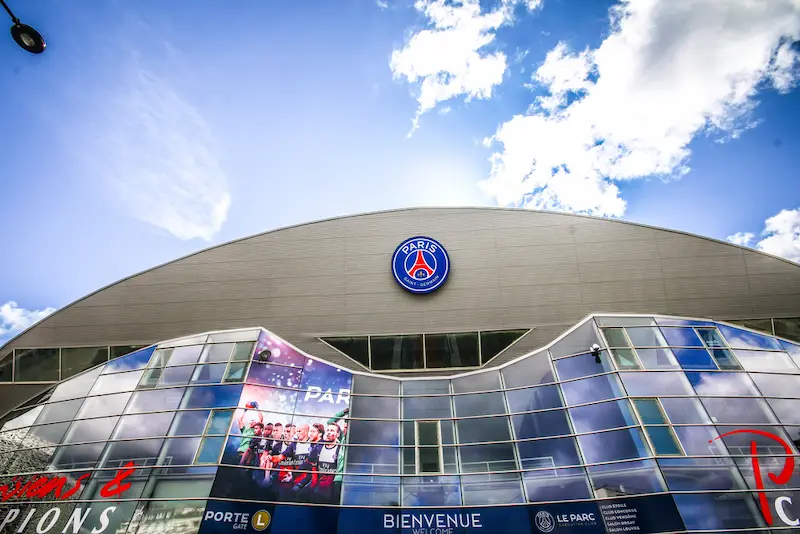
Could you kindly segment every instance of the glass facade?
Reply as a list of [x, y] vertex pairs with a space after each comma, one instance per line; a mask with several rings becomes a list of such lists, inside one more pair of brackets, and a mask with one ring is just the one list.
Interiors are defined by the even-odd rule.
[[[800, 378], [799, 345], [726, 324], [666, 317], [591, 317], [546, 347], [502, 366], [441, 377], [400, 378], [350, 372], [303, 353], [264, 329], [219, 332], [164, 342], [109, 361], [86, 349], [79, 354], [83, 362], [102, 358], [100, 364], [70, 377], [0, 419], [0, 532], [184, 533], [261, 532], [385, 532], [433, 534], [465, 532], [800, 532]], [[467, 335], [429, 335], [419, 342], [445, 366], [449, 347], [476, 342]], [[402, 362], [405, 348], [417, 342], [396, 337], [390, 341]], [[26, 358], [49, 358], [48, 354], [26, 354]]]

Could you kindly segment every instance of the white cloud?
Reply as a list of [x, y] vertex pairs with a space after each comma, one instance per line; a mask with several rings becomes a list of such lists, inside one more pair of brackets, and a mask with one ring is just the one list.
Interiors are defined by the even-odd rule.
[[380, 9], [384, 10], [388, 8], [388, 1], [386, 0], [376, 0], [376, 4]]
[[199, 238], [210, 241], [226, 220], [231, 200], [226, 175], [222, 169], [217, 154], [217, 145], [209, 126], [199, 112], [177, 89], [166, 76], [144, 67], [135, 59], [131, 59], [124, 86], [119, 90], [106, 114], [107, 125], [102, 142], [107, 149], [104, 155], [105, 172], [122, 203], [136, 217], [184, 240]]
[[[512, 21], [514, 9], [521, 0], [503, 0], [496, 9], [483, 13], [479, 0], [417, 0], [414, 7], [425, 15], [431, 28], [415, 32], [402, 49], [393, 51], [390, 62], [390, 67], [395, 78], [405, 78], [409, 83], [419, 84], [417, 99], [419, 104], [412, 131], [418, 127], [420, 116], [442, 102], [464, 95], [468, 101], [473, 98], [491, 98], [494, 87], [501, 83], [507, 67], [507, 59], [505, 53], [490, 50], [499, 28]], [[524, 5], [531, 11], [541, 6], [541, 0], [524, 0]]]
[[42, 310], [28, 310], [24, 308], [20, 308], [16, 301], [9, 301], [4, 304], [0, 305], [0, 345], [4, 342], [6, 338], [10, 338], [56, 311], [56, 309], [48, 307]]
[[757, 244], [757, 248], [765, 252], [788, 259], [795, 262], [800, 263], [800, 208], [790, 210], [783, 210], [776, 215], [766, 220], [761, 240]]
[[747, 232], [738, 232], [732, 235], [731, 235], [726, 238], [729, 242], [742, 246], [749, 246], [755, 237], [753, 233]]
[[530, 206], [620, 217], [626, 209], [615, 182], [651, 176], [679, 176], [688, 172], [689, 144], [698, 133], [711, 132], [732, 138], [754, 124], [749, 115], [756, 104], [755, 95], [768, 84], [784, 93], [796, 85], [798, 78], [798, 55], [789, 41], [800, 39], [800, 0], [730, 0], [715, 2], [704, 0], [624, 0], [611, 10], [611, 33], [598, 48], [571, 54], [563, 42], [550, 52], [532, 80], [549, 91], [549, 95], [538, 99], [529, 114], [516, 116], [500, 126], [487, 145], [499, 144], [502, 148], [491, 156], [491, 174], [480, 186], [500, 204]]

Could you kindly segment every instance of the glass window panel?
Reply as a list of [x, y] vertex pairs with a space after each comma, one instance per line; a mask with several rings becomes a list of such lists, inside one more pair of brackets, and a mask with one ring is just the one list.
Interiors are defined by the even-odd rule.
[[99, 467], [121, 467], [129, 462], [133, 462], [136, 466], [147, 465], [154, 465], [157, 459], [164, 440], [162, 439], [151, 439], [147, 440], [141, 440], [110, 442], [104, 452]]
[[34, 382], [59, 381], [59, 348], [53, 348], [51, 349], [15, 349], [14, 380], [18, 382]]
[[225, 434], [230, 427], [232, 419], [234, 414], [234, 410], [214, 410], [212, 416], [205, 431], [206, 434]]
[[478, 333], [438, 334], [424, 335], [426, 366], [430, 368], [463, 367], [476, 366], [480, 365], [478, 350]]
[[512, 416], [512, 423], [515, 433], [517, 439], [523, 439], [564, 435], [572, 434], [565, 410], [548, 410], [550, 411], [537, 412], [514, 416]]
[[481, 360], [484, 365], [491, 359], [503, 351], [520, 338], [527, 333], [527, 330], [510, 330], [506, 331], [480, 331], [480, 340]]
[[649, 438], [656, 455], [663, 456], [682, 456], [683, 452], [680, 447], [677, 438], [670, 427], [662, 426], [646, 426], [645, 431]]
[[566, 380], [585, 377], [599, 374], [615, 370], [608, 357], [606, 352], [602, 350], [599, 363], [596, 357], [590, 354], [583, 354], [556, 360], [554, 363], [559, 379]]
[[754, 501], [747, 493], [713, 493], [711, 494], [677, 494], [673, 496], [684, 523], [687, 529], [706, 530], [742, 529], [762, 527], [764, 523]]
[[633, 399], [636, 410], [643, 424], [667, 424], [668, 422], [657, 399]]
[[78, 373], [107, 361], [108, 359], [108, 346], [104, 347], [67, 348], [61, 349], [61, 376], [62, 380]]
[[418, 473], [440, 473], [442, 470], [440, 449], [437, 447], [418, 447]]
[[714, 423], [776, 423], [773, 415], [764, 400], [756, 398], [704, 398], [700, 400]]
[[232, 408], [237, 406], [242, 389], [242, 385], [226, 385], [222, 386], [205, 386], [189, 388], [183, 400], [181, 408]]
[[698, 349], [678, 348], [673, 350], [673, 352], [683, 370], [716, 370], [719, 368], [706, 349]]
[[687, 372], [685, 373], [698, 395], [758, 395], [758, 391], [746, 373], [723, 372]]
[[603, 328], [602, 330], [605, 337], [608, 342], [610, 347], [621, 348], [627, 348], [631, 346], [625, 334], [625, 330], [622, 328]]
[[400, 415], [400, 398], [396, 397], [351, 397], [351, 416], [357, 418], [395, 419], [399, 419]]
[[392, 422], [361, 420], [352, 420], [349, 425], [348, 430], [350, 444], [397, 445], [399, 444], [400, 423]]
[[399, 395], [400, 389], [400, 381], [395, 379], [381, 378], [359, 375], [353, 375], [353, 393], [358, 394], [371, 394], [394, 395]]
[[456, 421], [456, 426], [459, 443], [470, 443], [496, 441], [506, 441], [511, 439], [508, 418], [503, 416], [496, 417], [478, 418], [459, 420]]
[[627, 327], [625, 330], [634, 347], [663, 347], [667, 345], [667, 342], [659, 329], [655, 327]]
[[537, 387], [514, 390], [506, 392], [507, 401], [510, 413], [538, 410], [561, 407], [563, 406], [558, 385], [547, 385]]
[[617, 397], [625, 397], [624, 393], [618, 377], [614, 375], [603, 376], [588, 378], [561, 384], [562, 391], [568, 406], [609, 399]]
[[560, 438], [527, 441], [517, 442], [517, 446], [522, 469], [532, 469], [562, 466], [572, 466], [581, 464], [576, 441], [574, 437], [562, 437]]
[[597, 463], [650, 456], [650, 452], [640, 429], [632, 428], [579, 436], [578, 441], [583, 452], [583, 456], [587, 463]]
[[465, 506], [521, 503], [525, 502], [519, 473], [506, 473], [502, 474], [471, 476], [462, 476], [462, 496]]
[[160, 344], [160, 346], [165, 347], [175, 347], [191, 345], [204, 344], [208, 337], [205, 333], [197, 335], [173, 339]]
[[[609, 350], [616, 364], [619, 369], [642, 369], [632, 349], [627, 349], [615, 348]], [[604, 352], [601, 353], [601, 359], [605, 356]]]
[[786, 352], [751, 351], [747, 350], [738, 349], [734, 351], [739, 361], [746, 371], [756, 371], [790, 373], [800, 373], [800, 371]]
[[167, 368], [162, 372], [160, 380], [158, 384], [160, 386], [166, 386], [187, 385], [189, 382], [194, 371], [194, 368], [190, 366], [179, 367]]
[[398, 506], [400, 502], [400, 477], [385, 477], [351, 476], [345, 475], [343, 481], [341, 501], [343, 505], [362, 506]]
[[42, 424], [59, 421], [71, 421], [81, 406], [83, 399], [77, 399], [55, 403], [48, 403], [43, 409], [36, 420], [36, 424]]
[[[227, 383], [234, 382], [240, 382], [244, 381], [246, 370], [249, 362], [231, 362], [228, 367], [226, 371], [224, 376], [223, 381]], [[296, 384], [286, 384], [292, 386], [296, 386]]]
[[227, 364], [221, 363], [223, 364], [203, 364], [195, 366], [191, 381], [192, 384], [208, 384], [221, 383], [227, 367]]
[[149, 368], [160, 367], [165, 367], [171, 356], [174, 349], [170, 348], [165, 349], [161, 348], [156, 350], [148, 365]]
[[654, 493], [666, 491], [665, 485], [657, 468], [656, 462], [652, 460], [644, 460], [608, 465], [590, 466], [587, 470], [597, 497], [602, 498], [649, 493]]
[[129, 404], [126, 409], [126, 413], [135, 413], [150, 412], [164, 410], [173, 410], [178, 407], [184, 392], [184, 388], [170, 388], [170, 389], [143, 391], [138, 391], [134, 393]]
[[497, 444], [474, 445], [464, 446], [458, 448], [461, 463], [462, 473], [475, 473], [516, 470], [517, 467], [514, 455], [513, 445], [509, 443], [495, 443]]
[[[192, 465], [201, 440], [198, 436], [190, 438], [177, 438], [167, 439], [157, 461], [158, 465]], [[225, 438], [216, 438], [220, 440]]]
[[372, 368], [376, 370], [407, 369], [423, 369], [423, 356], [422, 335], [407, 335], [405, 336], [374, 336], [370, 337]]
[[732, 323], [736, 325], [743, 326], [752, 330], [756, 330], [773, 335], [772, 319], [744, 319], [742, 320], [729, 320], [726, 322]]
[[699, 320], [686, 319], [671, 317], [656, 317], [656, 322], [661, 326], [716, 326], [713, 322], [709, 321]]
[[219, 332], [210, 334], [207, 340], [207, 343], [238, 342], [247, 342], [251, 341], [253, 342], [257, 340], [261, 331], [260, 329], [252, 329], [248, 330], [244, 330], [228, 332]]
[[195, 345], [193, 346], [188, 346], [178, 347], [172, 350], [171, 354], [167, 362], [167, 366], [173, 366], [197, 363], [204, 345]]
[[438, 394], [450, 394], [450, 381], [445, 379], [446, 380], [406, 380], [402, 382], [403, 396], [413, 395]]
[[402, 482], [403, 506], [461, 506], [461, 498], [459, 478], [451, 476], [403, 477]]
[[800, 397], [800, 377], [792, 375], [766, 374], [758, 373], [754, 373], [750, 375], [764, 396], [791, 397]]
[[695, 330], [708, 348], [726, 348], [727, 345], [717, 329], [715, 328], [696, 328]]
[[[751, 455], [750, 445], [752, 441], [756, 441], [758, 456], [765, 456], [779, 454], [786, 454], [784, 448], [777, 442], [765, 436], [752, 433], [740, 433], [723, 436], [721, 439], [727, 447], [731, 455]], [[788, 442], [790, 440], [781, 427], [759, 426], [758, 430], [767, 432], [775, 435]], [[741, 429], [741, 425], [733, 426], [727, 426], [717, 425], [716, 430], [722, 435], [732, 431]]]
[[135, 371], [108, 375], [101, 375], [95, 383], [89, 394], [92, 395], [97, 395], [109, 393], [116, 393], [135, 390], [143, 373], [140, 369], [139, 371]]
[[102, 374], [142, 369], [146, 366], [155, 350], [155, 346], [151, 346], [112, 360], [104, 368]]
[[136, 351], [147, 346], [143, 345], [125, 345], [123, 346], [114, 346], [110, 347], [110, 359], [116, 359]]
[[216, 464], [219, 462], [221, 453], [226, 439], [222, 436], [217, 437], [207, 437], [203, 438], [195, 463], [200, 464]]
[[453, 397], [456, 415], [458, 417], [463, 417], [498, 414], [505, 414], [506, 410], [502, 393], [501, 392], [469, 395], [461, 395]]
[[[238, 342], [234, 347], [233, 352], [231, 356], [231, 361], [249, 361], [251, 358], [255, 344], [251, 342]], [[290, 365], [294, 365], [294, 362], [290, 361], [282, 361], [282, 363]]]
[[707, 426], [690, 426], [686, 427], [676, 426], [674, 430], [681, 444], [687, 455], [707, 455], [722, 456], [727, 454], [723, 443], [718, 438], [719, 435], [715, 427]]
[[[773, 318], [775, 333], [776, 335], [795, 342], [800, 342], [800, 318]], [[780, 342], [783, 346], [786, 343], [780, 340]]]
[[153, 388], [157, 386], [163, 372], [164, 368], [160, 367], [153, 368], [149, 368], [145, 370], [137, 389], [148, 389]]
[[121, 418], [112, 439], [122, 439], [148, 437], [161, 437], [166, 436], [172, 422], [174, 414], [173, 412], [160, 413], [135, 415], [125, 416]]
[[586, 471], [581, 468], [568, 468], [564, 469], [552, 469], [536, 471], [523, 472], [523, 480], [528, 502], [536, 502], [560, 500], [589, 499], [593, 497]]
[[680, 372], [621, 372], [620, 377], [629, 395], [636, 396], [684, 395], [693, 395], [693, 390], [684, 373]]
[[[406, 397], [402, 399], [403, 411], [403, 419], [409, 419], [448, 418], [452, 417], [451, 401], [450, 397]], [[358, 402], [353, 402], [354, 408]], [[365, 397], [364, 401], [369, 402]]]
[[692, 328], [678, 328], [662, 327], [661, 330], [669, 346], [674, 347], [703, 347], [703, 344], [700, 338]]
[[489, 370], [457, 378], [452, 380], [452, 385], [454, 393], [466, 393], [486, 391], [496, 391], [500, 389], [500, 377], [498, 371]]
[[70, 422], [63, 422], [59, 423], [49, 424], [31, 427], [24, 441], [24, 447], [39, 447], [49, 445], [59, 444], [70, 426]]
[[8, 351], [0, 356], [0, 382], [11, 382], [13, 378], [12, 374], [13, 368], [13, 348]]
[[[203, 433], [207, 424], [208, 417], [211, 412], [207, 410], [194, 410], [190, 411], [185, 411], [177, 412], [169, 432], [169, 436], [176, 436], [199, 435]], [[227, 432], [229, 425], [224, 428], [223, 433]]]
[[48, 401], [53, 402], [84, 397], [88, 394], [97, 378], [102, 370], [101, 368], [97, 368], [66, 380], [56, 386]]
[[595, 319], [598, 325], [602, 327], [641, 326], [655, 326], [655, 322], [653, 318], [649, 317], [614, 317], [608, 316], [606, 317], [596, 317]]
[[33, 408], [15, 410], [8, 414], [4, 419], [5, 422], [0, 430], [7, 431], [21, 428], [29, 426], [33, 424], [43, 409], [45, 405], [40, 405]]
[[[568, 334], [564, 338], [557, 342], [550, 348], [550, 352], [553, 358], [558, 358], [588, 351], [592, 345], [596, 344], [604, 348], [605, 344], [601, 339], [598, 331], [593, 320], [589, 319], [584, 323]], [[527, 385], [535, 385], [533, 384], [524, 384]]]
[[729, 349], [721, 349], [718, 348], [714, 349], [710, 349], [711, 355], [721, 370], [741, 370], [741, 367], [732, 353]]
[[541, 351], [530, 355], [506, 367], [501, 370], [503, 378], [506, 388], [529, 386], [556, 382], [547, 351]]
[[79, 420], [72, 423], [68, 432], [62, 443], [76, 443], [94, 441], [104, 441], [108, 439], [112, 432], [118, 421], [119, 417], [110, 417], [106, 418], [87, 420]]
[[780, 399], [768, 399], [767, 401], [778, 418], [781, 423], [786, 424], [800, 424], [800, 400]]
[[399, 448], [377, 447], [369, 447], [349, 446], [346, 452], [346, 465], [345, 472], [350, 473], [379, 474], [399, 474]]
[[631, 426], [637, 424], [628, 400], [620, 400], [609, 402], [595, 404], [569, 409], [569, 414], [573, 424], [576, 433], [580, 433]]
[[360, 337], [321, 338], [327, 343], [364, 366], [369, 368], [369, 348], [368, 337], [363, 336]]
[[228, 363], [234, 344], [232, 343], [223, 343], [221, 344], [214, 344], [206, 345], [203, 349], [199, 362], [204, 363]]
[[53, 469], [89, 469], [94, 468], [106, 444], [105, 442], [76, 445], [59, 446], [50, 463]]
[[655, 349], [637, 349], [637, 354], [645, 369], [655, 370], [680, 369], [680, 366], [669, 348], [659, 348]]
[[744, 330], [723, 325], [718, 325], [719, 330], [732, 348], [778, 350], [782, 350], [780, 344], [772, 337], [751, 332]]
[[662, 459], [657, 460], [670, 491], [728, 490], [746, 489], [743, 479], [731, 460], [714, 458], [676, 458]]

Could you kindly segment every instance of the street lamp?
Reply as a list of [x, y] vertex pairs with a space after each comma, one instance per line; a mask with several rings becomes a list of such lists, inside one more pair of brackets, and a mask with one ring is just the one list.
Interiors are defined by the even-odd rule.
[[46, 47], [46, 43], [40, 33], [30, 26], [21, 23], [19, 19], [12, 12], [5, 2], [5, 0], [0, 0], [0, 3], [12, 19], [13, 24], [10, 30], [13, 39], [19, 46], [28, 52], [36, 54], [42, 53]]

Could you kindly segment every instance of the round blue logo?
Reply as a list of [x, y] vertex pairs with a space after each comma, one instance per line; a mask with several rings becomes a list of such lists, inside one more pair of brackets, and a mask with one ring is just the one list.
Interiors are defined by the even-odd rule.
[[392, 270], [397, 283], [409, 292], [421, 294], [429, 293], [439, 288], [445, 281], [448, 275], [450, 266], [449, 257], [443, 246], [435, 240], [427, 237], [418, 236], [406, 240], [399, 245], [395, 251], [392, 260]]

